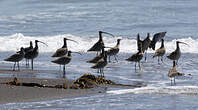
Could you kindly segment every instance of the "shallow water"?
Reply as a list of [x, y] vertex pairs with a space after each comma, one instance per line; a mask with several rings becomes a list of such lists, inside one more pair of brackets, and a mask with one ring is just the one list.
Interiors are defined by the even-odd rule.
[[[45, 1], [37, 0], [33, 0], [29, 1], [25, 0], [0, 0], [0, 68], [11, 69], [12, 63], [2, 61], [22, 46], [27, 47], [30, 41], [37, 39], [47, 43], [49, 47], [39, 44], [40, 55], [35, 60], [35, 70], [40, 70], [32, 74], [19, 73], [17, 74], [1, 73], [0, 77], [25, 77], [48, 78], [62, 78], [62, 73], [59, 69], [59, 66], [50, 62], [53, 58], [50, 57], [55, 50], [62, 46], [63, 38], [66, 37], [78, 41], [79, 45], [73, 42], [68, 42], [68, 48], [73, 51], [80, 51], [84, 55], [72, 54], [73, 58], [70, 64], [68, 64], [66, 70], [68, 78], [75, 79], [85, 73], [92, 73], [97, 75], [96, 70], [90, 69], [92, 65], [85, 62], [93, 57], [96, 53], [86, 53], [87, 49], [91, 47], [98, 39], [98, 31], [100, 30], [109, 32], [115, 35], [115, 38], [104, 35], [104, 42], [106, 46], [114, 46], [117, 38], [122, 38], [118, 63], [110, 63], [105, 69], [105, 76], [110, 79], [116, 82], [126, 84], [143, 83], [148, 85], [148, 87], [133, 89], [124, 89], [114, 88], [108, 89], [106, 93], [83, 97], [37, 102], [17, 103], [0, 105], [0, 109], [33, 109], [39, 110], [58, 109], [56, 110], [68, 109], [77, 110], [75, 109], [92, 110], [104, 108], [105, 110], [112, 109], [137, 109], [141, 110], [148, 109], [152, 110], [159, 109], [173, 109], [177, 110], [186, 109], [193, 110], [198, 108], [197, 104], [198, 88], [197, 84], [198, 46], [197, 29], [198, 23], [197, 4], [198, 0], [146, 0], [99, 0], [85, 0], [81, 1], [77, 0], [49, 0]], [[149, 50], [148, 61], [142, 63], [143, 69], [137, 72], [134, 71], [134, 64], [125, 61], [131, 54], [136, 52], [136, 36], [139, 32], [142, 39], [146, 37], [146, 33], [150, 32], [152, 37], [157, 32], [167, 31], [165, 46], [168, 53], [172, 52], [175, 48], [175, 44], [176, 40], [187, 42], [190, 46], [181, 45], [182, 56], [180, 59], [178, 69], [181, 73], [191, 74], [191, 76], [186, 76], [176, 79], [177, 86], [170, 86], [170, 80], [167, 76], [168, 71], [172, 66], [172, 62], [165, 57], [165, 64], [157, 65], [157, 59], [151, 59], [153, 51]], [[22, 60], [21, 70], [26, 69]], [[161, 46], [158, 42], [156, 47]]]
[[[134, 67], [134, 63], [130, 63], [124, 60], [132, 54], [129, 53], [119, 53], [119, 62], [117, 63], [113, 62], [108, 64], [104, 71], [105, 73], [105, 77], [114, 81], [118, 83], [129, 84], [143, 83], [149, 85], [146, 87], [132, 89], [130, 88], [110, 88], [104, 93], [89, 96], [77, 97], [67, 99], [51, 100], [39, 102], [16, 103], [10, 104], [6, 104], [0, 105], [0, 108], [5, 109], [7, 108], [12, 109], [36, 109], [40, 110], [47, 109], [75, 109], [90, 109], [88, 110], [104, 108], [105, 110], [112, 109], [151, 109], [149, 110], [158, 109], [185, 109], [194, 110], [197, 106], [198, 89], [197, 76], [197, 71], [196, 67], [197, 63], [197, 54], [183, 54], [179, 62], [178, 69], [181, 73], [191, 74], [191, 76], [187, 75], [176, 79], [176, 86], [171, 86], [170, 81], [167, 75], [169, 70], [172, 66], [172, 62], [166, 58], [164, 64], [158, 65], [157, 60], [151, 58], [152, 54], [148, 54], [148, 62], [142, 62], [143, 69], [135, 72]], [[41, 53], [35, 61], [35, 69], [41, 71], [31, 74], [21, 73], [11, 75], [8, 73], [4, 73], [0, 74], [0, 77], [15, 77], [13, 76], [22, 77], [50, 78], [62, 78], [62, 73], [63, 72], [59, 71], [59, 66], [50, 62], [53, 59], [49, 56], [53, 53]], [[66, 73], [67, 78], [74, 79], [79, 77], [85, 73], [92, 73], [98, 75], [97, 71], [90, 68], [93, 65], [85, 62], [96, 54], [91, 54], [83, 53], [82, 56], [77, 54], [73, 54], [71, 63], [68, 64], [66, 68]], [[11, 69], [12, 63], [2, 61], [0, 65], [8, 69]], [[22, 65], [21, 69], [26, 70], [24, 61], [20, 64]], [[3, 59], [8, 54], [12, 54], [3, 52], [1, 55], [6, 55], [0, 59]]]

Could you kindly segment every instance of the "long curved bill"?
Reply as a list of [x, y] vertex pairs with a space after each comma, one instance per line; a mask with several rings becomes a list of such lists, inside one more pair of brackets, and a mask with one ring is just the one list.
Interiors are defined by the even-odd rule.
[[186, 45], [189, 46], [187, 43], [182, 42], [178, 41], [178, 42]]
[[106, 32], [101, 31], [102, 33], [112, 35], [110, 36], [115, 37], [113, 34]]
[[80, 52], [73, 52], [71, 53], [76, 53], [82, 55]]
[[76, 41], [71, 39], [66, 38], [66, 40], [72, 41], [78, 44], [80, 44]]
[[49, 46], [47, 44], [41, 41], [37, 41], [39, 42], [47, 46]]

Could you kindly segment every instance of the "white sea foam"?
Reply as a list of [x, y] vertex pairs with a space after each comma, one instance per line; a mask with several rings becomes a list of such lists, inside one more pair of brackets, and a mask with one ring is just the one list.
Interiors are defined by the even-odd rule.
[[[78, 51], [85, 52], [98, 40], [98, 36], [89, 37], [87, 36], [75, 36], [70, 34], [66, 34], [53, 36], [38, 36], [34, 37], [30, 36], [26, 36], [20, 33], [18, 33], [8, 36], [0, 36], [0, 51], [14, 51], [19, 50], [20, 47], [25, 47], [29, 46], [29, 41], [39, 40], [44, 42], [48, 44], [48, 47], [44, 46], [46, 45], [39, 44], [40, 53], [41, 52], [53, 52], [57, 49], [63, 46], [63, 38], [66, 37], [74, 40], [78, 42], [80, 44], [77, 44], [74, 42], [69, 41], [68, 44], [68, 48], [73, 51]], [[190, 45], [188, 46], [180, 44], [182, 45], [180, 45], [182, 53], [198, 53], [198, 39], [193, 39], [190, 37], [186, 38], [178, 39], [177, 40], [182, 41], [188, 44]], [[120, 52], [127, 53], [133, 53], [137, 51], [136, 39], [132, 39], [124, 38], [123, 39], [121, 42], [120, 48]], [[116, 44], [117, 38], [121, 38], [119, 37], [104, 37], [104, 42], [106, 46], [111, 47], [115, 46]], [[174, 51], [176, 47], [176, 40], [172, 40], [173, 41], [165, 41], [165, 46], [167, 50], [166, 50], [168, 53]], [[160, 42], [156, 44], [156, 48], [159, 48], [161, 44], [160, 45]], [[155, 51], [152, 51], [151, 49], [147, 51], [151, 53]]]
[[130, 89], [125, 89], [117, 90], [107, 91], [107, 93], [112, 94], [125, 94], [129, 93], [140, 94], [198, 94], [198, 86], [169, 86], [159, 87], [149, 86], [147, 87], [138, 88]]

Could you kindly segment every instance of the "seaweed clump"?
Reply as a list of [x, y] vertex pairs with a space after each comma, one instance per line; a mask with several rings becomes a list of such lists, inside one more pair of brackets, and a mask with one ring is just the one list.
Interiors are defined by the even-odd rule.
[[110, 80], [108, 80], [103, 77], [97, 77], [91, 74], [84, 74], [84, 75], [77, 79], [74, 83], [74, 85], [78, 85], [79, 88], [84, 89], [92, 88], [101, 84], [114, 84], [116, 83]]

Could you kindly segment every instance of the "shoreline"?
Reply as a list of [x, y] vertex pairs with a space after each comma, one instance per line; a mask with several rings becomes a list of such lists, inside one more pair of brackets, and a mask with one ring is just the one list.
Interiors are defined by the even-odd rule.
[[[34, 87], [15, 86], [13, 85], [1, 84], [8, 82], [13, 81], [13, 78], [0, 78], [0, 100], [0, 104], [14, 103], [29, 102], [40, 101], [56, 99], [67, 98], [83, 96], [91, 94], [96, 94], [101, 92], [102, 91], [95, 89], [97, 88], [87, 89], [71, 89], [68, 87], [67, 89], [48, 88]], [[54, 85], [66, 83], [69, 86], [71, 85], [73, 81], [72, 80], [64, 79], [46, 79], [28, 78], [18, 78], [19, 82], [38, 83], [49, 85]]]

